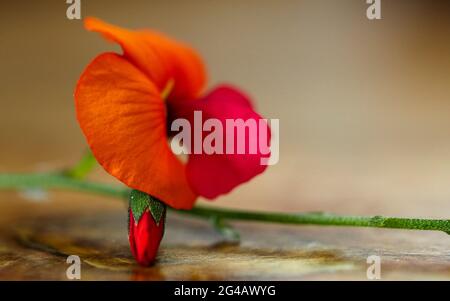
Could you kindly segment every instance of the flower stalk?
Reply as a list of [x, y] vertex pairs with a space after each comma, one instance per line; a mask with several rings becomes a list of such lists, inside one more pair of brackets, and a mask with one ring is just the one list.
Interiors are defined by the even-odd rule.
[[[324, 213], [303, 213], [297, 214], [289, 213], [267, 212], [237, 210], [197, 205], [191, 210], [170, 210], [178, 213], [195, 217], [209, 219], [234, 220], [264, 222], [298, 225], [344, 226], [349, 227], [363, 227], [419, 230], [443, 231], [450, 235], [450, 220], [446, 219], [430, 219], [408, 218], [375, 216], [371, 217], [359, 216], [347, 216]], [[113, 185], [100, 183], [68, 177], [67, 175], [55, 173], [31, 173], [29, 174], [0, 174], [0, 190], [19, 190], [27, 188], [36, 188], [68, 190], [90, 193], [112, 197], [127, 200], [130, 193], [130, 189]]]

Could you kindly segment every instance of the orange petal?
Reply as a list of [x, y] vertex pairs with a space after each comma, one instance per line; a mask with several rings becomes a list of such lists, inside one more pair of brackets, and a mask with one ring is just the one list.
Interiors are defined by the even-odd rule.
[[188, 99], [193, 99], [199, 96], [206, 82], [206, 72], [202, 61], [200, 57], [193, 49], [162, 34], [148, 30], [132, 31], [109, 24], [94, 18], [90, 17], [85, 19], [85, 27], [91, 31], [99, 32], [109, 40], [116, 42], [121, 46], [124, 52], [124, 56], [149, 76], [151, 80], [155, 82], [156, 86], [162, 91], [170, 80], [174, 80], [174, 88], [168, 99], [170, 101]]
[[156, 86], [138, 69], [123, 57], [112, 53], [106, 53], [97, 57], [86, 69], [78, 82], [75, 94], [77, 115], [79, 123], [96, 158], [106, 171], [130, 187], [145, 192], [162, 200], [167, 204], [175, 208], [188, 209], [192, 207], [196, 197], [187, 183], [185, 167], [171, 151], [167, 141], [165, 105]]

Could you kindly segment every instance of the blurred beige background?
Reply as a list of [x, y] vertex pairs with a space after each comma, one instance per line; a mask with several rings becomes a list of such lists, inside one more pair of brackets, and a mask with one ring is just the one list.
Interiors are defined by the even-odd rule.
[[[365, 14], [367, 6], [364, 0], [283, 0], [239, 0], [217, 1], [196, 0], [144, 1], [81, 0], [83, 16], [92, 15], [121, 26], [133, 28], [148, 27], [163, 31], [191, 44], [200, 51], [208, 65], [211, 85], [221, 82], [235, 83], [253, 96], [261, 113], [268, 118], [280, 118], [281, 146], [280, 162], [258, 178], [217, 201], [217, 205], [250, 208], [307, 211], [324, 210], [350, 214], [386, 214], [449, 217], [450, 211], [450, 18], [450, 4], [446, 1], [382, 0], [382, 21], [369, 21]], [[1, 1], [0, 10], [0, 172], [48, 170], [75, 163], [87, 145], [76, 123], [72, 95], [77, 79], [88, 62], [99, 53], [119, 48], [84, 30], [81, 21], [66, 19], [66, 5], [64, 0], [30, 1]], [[94, 177], [112, 181], [104, 172], [98, 170]]]

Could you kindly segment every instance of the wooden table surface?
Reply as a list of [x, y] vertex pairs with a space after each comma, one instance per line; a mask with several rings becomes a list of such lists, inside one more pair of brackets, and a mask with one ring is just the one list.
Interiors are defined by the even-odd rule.
[[0, 205], [0, 280], [66, 280], [66, 258], [70, 255], [78, 255], [81, 259], [81, 280], [313, 280], [366, 280], [367, 259], [368, 255], [380, 255], [382, 260], [381, 276], [383, 280], [409, 279], [450, 280], [450, 237], [444, 233], [394, 230], [359, 229], [304, 226], [298, 227], [251, 223], [233, 223], [241, 233], [242, 241], [239, 246], [223, 242], [221, 236], [215, 233], [208, 222], [169, 213], [166, 233], [155, 266], [148, 268], [138, 267], [130, 255], [127, 238], [127, 219], [126, 208], [121, 201], [64, 192], [51, 192], [51, 200], [37, 203], [24, 200], [12, 192], [3, 193]]

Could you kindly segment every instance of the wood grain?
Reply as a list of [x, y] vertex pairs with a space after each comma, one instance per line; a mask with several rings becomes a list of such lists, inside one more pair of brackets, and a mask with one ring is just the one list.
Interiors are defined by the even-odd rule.
[[19, 199], [14, 193], [7, 193], [7, 200], [2, 197], [0, 227], [0, 279], [5, 280], [66, 280], [66, 256], [79, 255], [82, 261], [82, 280], [284, 280], [340, 279], [366, 280], [366, 258], [370, 255], [380, 255], [382, 259], [382, 279], [450, 279], [450, 237], [443, 233], [370, 229], [352, 229], [322, 228], [306, 226], [298, 227], [251, 223], [235, 223], [243, 238], [240, 245], [226, 244], [206, 221], [170, 214], [167, 223], [167, 230], [156, 264], [150, 268], [143, 268], [136, 265], [128, 249], [126, 222], [126, 209], [120, 201], [66, 193], [53, 193], [50, 201], [38, 204]]

